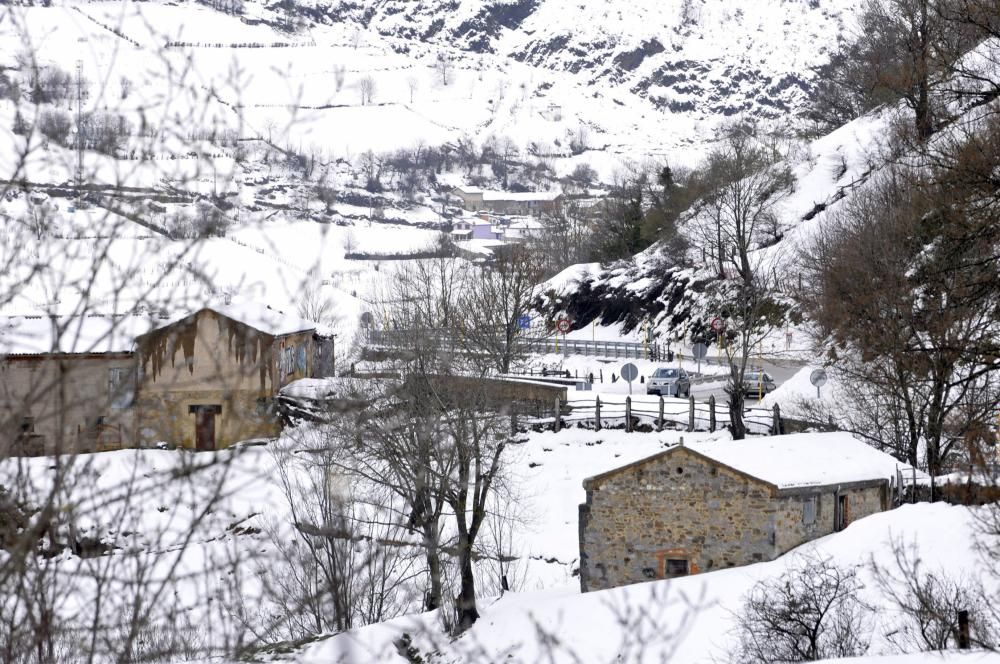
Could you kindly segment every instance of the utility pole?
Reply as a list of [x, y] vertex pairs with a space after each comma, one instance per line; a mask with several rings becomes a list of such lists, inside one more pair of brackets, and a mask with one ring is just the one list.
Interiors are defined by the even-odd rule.
[[77, 60], [76, 64], [77, 82], [77, 169], [76, 175], [78, 206], [79, 207], [83, 197], [83, 147], [84, 143], [82, 117], [82, 60]]

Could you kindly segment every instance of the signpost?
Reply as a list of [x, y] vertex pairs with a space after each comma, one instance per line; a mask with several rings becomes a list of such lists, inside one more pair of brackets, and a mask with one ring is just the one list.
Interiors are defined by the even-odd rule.
[[520, 316], [517, 320], [518, 327], [522, 330], [526, 330], [530, 329], [531, 321], [531, 317], [527, 314]]
[[824, 369], [816, 369], [810, 373], [810, 381], [817, 389], [817, 399], [821, 398], [821, 387], [827, 383], [828, 379], [827, 375]]
[[692, 346], [692, 354], [698, 363], [698, 373], [701, 374], [701, 361], [707, 356], [708, 348], [706, 344], [698, 342]]
[[[569, 318], [561, 318], [556, 321], [556, 327], [557, 333], [563, 333], [563, 353], [564, 357], [568, 354], [568, 350], [566, 346], [566, 341], [565, 336], [568, 331], [570, 331], [572, 324]], [[558, 351], [558, 334], [556, 338], [557, 344], [557, 353]]]
[[632, 383], [638, 376], [638, 371], [636, 366], [631, 363], [626, 363], [621, 368], [621, 377], [629, 382], [629, 394], [632, 395]]

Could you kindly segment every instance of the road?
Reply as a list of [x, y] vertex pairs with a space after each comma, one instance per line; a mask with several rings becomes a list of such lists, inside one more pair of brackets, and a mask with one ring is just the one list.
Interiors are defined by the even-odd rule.
[[[755, 360], [753, 364], [761, 364], [766, 372], [771, 375], [779, 386], [799, 371], [806, 363], [799, 360], [778, 359], [773, 358], [760, 361]], [[707, 399], [714, 394], [717, 401], [728, 398], [724, 389], [725, 381], [719, 381], [692, 386], [692, 394], [699, 399]], [[748, 399], [748, 404], [758, 403], [756, 398]]]

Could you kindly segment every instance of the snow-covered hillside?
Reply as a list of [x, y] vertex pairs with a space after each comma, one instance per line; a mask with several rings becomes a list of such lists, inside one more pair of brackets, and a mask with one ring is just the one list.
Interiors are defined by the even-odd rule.
[[[694, 114], [699, 117], [739, 114], [779, 117], [799, 107], [815, 83], [812, 68], [825, 63], [844, 28], [852, 24], [851, 12], [861, 4], [855, 0], [829, 2], [754, 0], [711, 2], [684, 0], [642, 0], [631, 2], [578, 2], [574, 0], [457, 0], [447, 3], [388, 0], [343, 1], [337, 2], [301, 2], [333, 20], [348, 17], [376, 33], [409, 41], [430, 42], [476, 53], [493, 54], [548, 70], [574, 73], [598, 95], [613, 95], [619, 104], [630, 105], [634, 95], [669, 115]], [[811, 48], [787, 48], [788, 43], [810, 44]]]

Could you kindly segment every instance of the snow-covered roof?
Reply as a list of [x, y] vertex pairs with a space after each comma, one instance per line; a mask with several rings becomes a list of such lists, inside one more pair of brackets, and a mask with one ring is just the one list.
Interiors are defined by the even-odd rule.
[[563, 194], [558, 191], [532, 192], [515, 193], [511, 192], [491, 191], [483, 191], [483, 198], [484, 202], [529, 202], [533, 201], [550, 202], [555, 200]]
[[894, 477], [898, 469], [908, 473], [912, 472], [909, 466], [844, 432], [809, 433], [753, 438], [737, 441], [730, 440], [695, 443], [682, 448], [678, 446], [633, 464], [599, 475], [592, 479], [602, 478], [632, 465], [638, 465], [663, 455], [673, 453], [679, 449], [687, 449], [735, 470], [763, 481], [781, 489], [789, 489], [883, 480]]
[[153, 329], [161, 329], [177, 323], [205, 310], [212, 311], [230, 319], [244, 324], [266, 334], [277, 337], [305, 331], [315, 330], [318, 326], [315, 322], [309, 321], [293, 314], [288, 314], [260, 303], [248, 301], [244, 302], [221, 305], [209, 305], [192, 314], [187, 314], [160, 322]]
[[40, 315], [36, 316], [17, 316], [0, 319], [0, 355], [34, 355], [54, 352], [69, 353], [116, 353], [132, 351], [135, 337], [150, 329], [151, 324], [147, 317], [135, 315], [119, 316], [88, 315], [53, 317]]
[[484, 194], [484, 190], [480, 188], [475, 187], [457, 186], [454, 190], [468, 195], [479, 194]]

